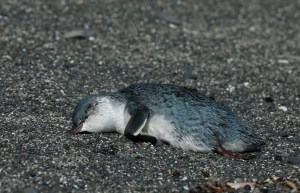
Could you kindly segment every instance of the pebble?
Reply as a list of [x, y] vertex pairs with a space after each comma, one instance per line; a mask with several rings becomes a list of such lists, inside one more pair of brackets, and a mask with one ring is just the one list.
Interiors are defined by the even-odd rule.
[[268, 96], [269, 97], [266, 97], [264, 98], [265, 102], [269, 103], [273, 103], [274, 101], [274, 99], [273, 98]]
[[283, 111], [286, 112], [287, 112], [287, 107], [283, 106], [279, 106], [278, 108]]
[[279, 58], [278, 63], [283, 64], [289, 64], [289, 61], [285, 59], [280, 59]]
[[187, 177], [183, 177], [182, 180], [184, 181], [188, 179]]
[[87, 39], [93, 36], [94, 34], [95, 36], [95, 32], [93, 30], [89, 29], [79, 29], [75, 30], [69, 31], [64, 34], [64, 38], [67, 39], [75, 38], [80, 39]]
[[275, 155], [272, 159], [276, 161], [282, 161], [283, 159], [283, 157], [279, 155]]
[[243, 179], [239, 178], [237, 178], [233, 181], [237, 183], [242, 183], [243, 181]]
[[162, 12], [156, 12], [156, 16], [160, 19], [165, 21], [174, 25], [175, 23], [175, 25], [179, 25], [181, 22], [179, 18], [174, 15], [172, 15]]
[[73, 188], [76, 189], [80, 188], [79, 187], [78, 185], [74, 184], [73, 183]]
[[253, 26], [251, 26], [249, 29], [249, 31], [253, 32], [257, 29]]
[[267, 193], [279, 193], [279, 191], [273, 189], [269, 189], [268, 188]]
[[245, 190], [250, 191], [251, 190], [251, 186], [250, 185], [246, 185], [244, 188]]
[[190, 79], [196, 80], [198, 77], [197, 71], [196, 71], [193, 69], [187, 68], [189, 69], [185, 69], [184, 74], [183, 76], [185, 77], [183, 78]]
[[66, 184], [67, 183], [67, 179], [65, 175], [64, 177], [63, 175], [59, 178], [59, 182], [63, 184]]
[[247, 88], [251, 87], [249, 86], [249, 82], [244, 82], [243, 85]]
[[234, 169], [231, 168], [233, 167], [225, 167], [224, 169], [224, 173], [227, 175], [229, 175], [234, 173]]
[[235, 91], [235, 87], [231, 85], [227, 85], [229, 86], [225, 89], [228, 91], [230, 92], [228, 93], [233, 93]]
[[36, 176], [36, 172], [34, 171], [30, 171], [29, 174], [30, 177], [35, 177]]
[[227, 61], [228, 64], [230, 64], [235, 60], [232, 58], [228, 58]]
[[186, 184], [184, 187], [183, 185], [183, 190], [189, 190], [189, 188]]
[[292, 141], [295, 143], [300, 144], [300, 138], [297, 138]]
[[36, 189], [35, 189], [32, 187], [27, 187], [29, 188], [25, 188], [23, 191], [23, 193], [37, 193]]
[[288, 163], [295, 165], [300, 165], [300, 156], [299, 155], [297, 156], [289, 156], [287, 160]]
[[170, 22], [169, 27], [173, 29], [177, 28], [177, 26], [171, 23]]
[[284, 128], [281, 132], [281, 137], [290, 137], [291, 136], [290, 131], [288, 128]]

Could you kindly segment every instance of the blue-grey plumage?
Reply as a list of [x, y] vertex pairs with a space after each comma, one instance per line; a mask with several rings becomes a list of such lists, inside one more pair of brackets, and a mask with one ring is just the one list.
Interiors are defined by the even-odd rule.
[[92, 132], [106, 132], [115, 131], [125, 135], [132, 140], [141, 141], [145, 141], [162, 140], [174, 146], [189, 150], [205, 152], [213, 150], [220, 145], [227, 150], [234, 152], [239, 152], [257, 149], [262, 144], [261, 141], [252, 128], [241, 119], [232, 113], [229, 108], [210, 98], [198, 90], [174, 85], [158, 84], [136, 84], [120, 90], [114, 93], [110, 93], [99, 96], [90, 96], [82, 100], [75, 109], [73, 115], [73, 126], [77, 133], [85, 131]]

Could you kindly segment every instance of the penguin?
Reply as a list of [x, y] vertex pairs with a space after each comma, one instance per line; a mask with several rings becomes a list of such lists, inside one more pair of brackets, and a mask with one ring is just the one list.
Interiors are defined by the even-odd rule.
[[122, 89], [115, 92], [98, 95], [91, 95], [84, 98], [78, 103], [74, 110], [72, 117], [73, 129], [76, 134], [86, 132], [90, 133], [105, 132], [117, 132], [135, 142], [149, 142], [153, 144], [158, 144], [164, 142], [176, 147], [197, 152], [205, 152], [214, 151], [228, 157], [237, 157], [243, 152], [260, 150], [260, 148], [263, 143], [253, 129], [247, 123], [237, 116], [226, 106], [205, 95], [204, 93], [196, 89], [187, 87], [168, 84], [146, 84], [140, 83]]

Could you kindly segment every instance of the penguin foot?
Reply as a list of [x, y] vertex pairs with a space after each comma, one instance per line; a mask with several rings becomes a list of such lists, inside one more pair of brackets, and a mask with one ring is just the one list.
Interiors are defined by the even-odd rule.
[[163, 143], [163, 141], [159, 139], [155, 139], [157, 140], [155, 144], [152, 144], [156, 146], [161, 146]]
[[215, 152], [222, 155], [227, 158], [235, 158], [239, 159], [248, 160], [252, 159], [256, 157], [256, 155], [250, 154], [243, 154], [238, 152], [234, 152], [227, 150], [223, 147], [220, 145], [216, 147], [214, 151]]

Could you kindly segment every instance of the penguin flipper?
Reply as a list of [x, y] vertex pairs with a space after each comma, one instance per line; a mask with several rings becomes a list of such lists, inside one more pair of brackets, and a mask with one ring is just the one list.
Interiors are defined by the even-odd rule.
[[146, 124], [150, 114], [150, 112], [148, 108], [144, 106], [140, 106], [134, 110], [130, 119], [124, 131], [124, 135], [129, 139], [135, 142], [149, 142], [152, 144], [157, 144], [158, 142], [158, 140], [153, 136], [142, 133], [142, 131]]

